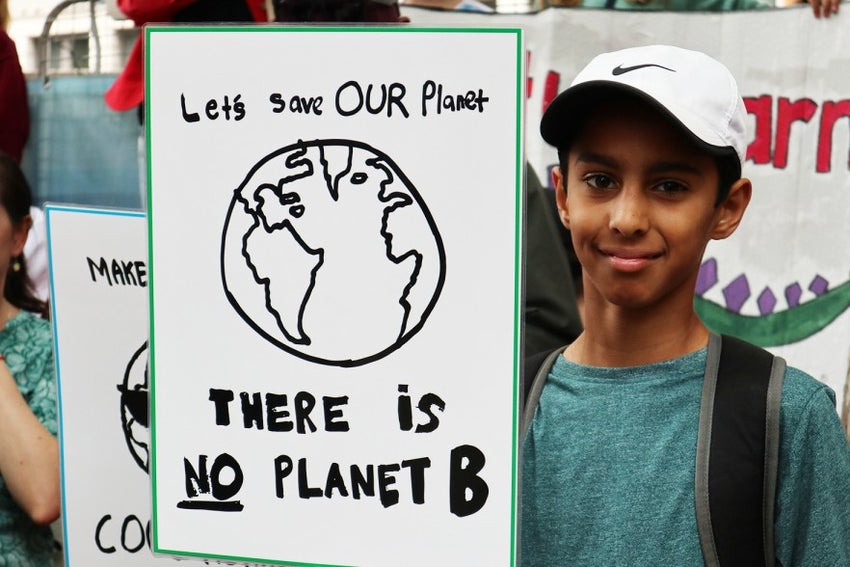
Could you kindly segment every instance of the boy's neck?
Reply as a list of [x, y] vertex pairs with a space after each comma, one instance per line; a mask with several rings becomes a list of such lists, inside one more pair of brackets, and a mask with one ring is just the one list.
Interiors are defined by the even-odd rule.
[[591, 366], [620, 367], [644, 365], [680, 357], [707, 346], [709, 332], [693, 309], [692, 298], [687, 305], [662, 310], [655, 307], [644, 310], [633, 310], [623, 309], [606, 302], [585, 298], [585, 330], [565, 352], [565, 357], [570, 361]]

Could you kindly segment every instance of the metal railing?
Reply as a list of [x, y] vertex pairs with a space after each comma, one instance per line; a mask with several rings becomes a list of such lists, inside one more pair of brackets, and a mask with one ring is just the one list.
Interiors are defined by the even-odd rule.
[[94, 73], [99, 73], [101, 68], [101, 47], [95, 10], [95, 6], [101, 0], [62, 0], [46, 16], [43, 28], [37, 42], [38, 75], [45, 83], [49, 82], [48, 71], [48, 48], [51, 28], [61, 13], [66, 9], [76, 4], [89, 3], [89, 35], [93, 39], [94, 51]]

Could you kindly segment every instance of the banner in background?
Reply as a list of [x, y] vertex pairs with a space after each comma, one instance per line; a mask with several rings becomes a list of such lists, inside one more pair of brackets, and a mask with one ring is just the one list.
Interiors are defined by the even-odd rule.
[[750, 141], [743, 173], [753, 181], [753, 198], [740, 229], [728, 240], [709, 243], [697, 288], [696, 310], [712, 329], [738, 336], [765, 347], [829, 385], [837, 393], [840, 407], [846, 386], [850, 356], [850, 200], [850, 36], [846, 32], [846, 17], [815, 20], [808, 5], [797, 8], [721, 13], [688, 13], [569, 9], [550, 9], [534, 15], [476, 15], [408, 8], [403, 11], [415, 25], [519, 25], [525, 32], [528, 61], [526, 155], [542, 180], [551, 187], [551, 171], [558, 156], [539, 136], [539, 121], [546, 106], [596, 54], [632, 46], [662, 43], [703, 51], [725, 63], [736, 78], [749, 114]]
[[146, 28], [151, 306], [150, 355], [153, 513], [152, 538], [154, 552], [241, 561], [328, 565], [431, 565], [438, 563], [509, 565], [514, 563], [520, 301], [523, 57], [521, 34], [517, 29], [290, 28], [258, 27]]

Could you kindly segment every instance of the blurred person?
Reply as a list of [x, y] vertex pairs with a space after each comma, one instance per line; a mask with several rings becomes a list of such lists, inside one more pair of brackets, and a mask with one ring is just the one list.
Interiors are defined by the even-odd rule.
[[[8, 0], [0, 0], [0, 151], [4, 152], [20, 163], [29, 136], [30, 122], [26, 83], [14, 42], [7, 33], [10, 20]], [[36, 273], [31, 272], [36, 289], [36, 297], [46, 302], [49, 296], [45, 239], [46, 239], [43, 212], [36, 207], [32, 207], [30, 213], [33, 219], [33, 228], [28, 239], [27, 256], [30, 260], [35, 259]]]
[[541, 353], [547, 353], [575, 340], [583, 330], [581, 314], [581, 268], [576, 259], [568, 231], [562, 230], [553, 195], [544, 189], [532, 167], [526, 162], [526, 265], [524, 315], [525, 323], [524, 352], [527, 359]]
[[23, 251], [30, 225], [31, 190], [16, 161], [8, 154], [0, 153], [0, 274], [4, 291], [0, 307], [0, 565], [42, 567], [51, 564], [54, 547], [54, 539], [49, 524], [59, 517], [60, 509], [60, 479], [57, 435], [57, 400], [50, 323], [37, 315], [45, 310], [45, 304], [32, 294]]
[[29, 113], [26, 84], [14, 42], [7, 33], [10, 17], [8, 5], [8, 0], [0, 0], [0, 150], [9, 154], [15, 161], [20, 162], [24, 148], [28, 140], [30, 127]]

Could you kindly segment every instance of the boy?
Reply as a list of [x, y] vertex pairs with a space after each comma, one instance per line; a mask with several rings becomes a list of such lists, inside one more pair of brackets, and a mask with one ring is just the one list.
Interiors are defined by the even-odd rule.
[[[701, 393], [709, 332], [694, 312], [693, 297], [702, 255], [709, 240], [727, 238], [737, 229], [750, 199], [752, 186], [741, 174], [746, 148], [744, 104], [729, 70], [706, 55], [669, 46], [648, 46], [599, 55], [548, 108], [541, 122], [542, 137], [559, 151], [556, 198], [561, 220], [570, 230], [583, 273], [586, 329], [557, 359], [545, 384], [523, 446], [522, 565], [530, 567], [573, 565], [702, 565], [704, 560], [697, 528], [694, 481]], [[836, 416], [832, 391], [803, 372], [788, 367], [781, 390], [778, 474], [775, 504], [775, 556], [781, 565], [850, 566], [850, 448]]]

